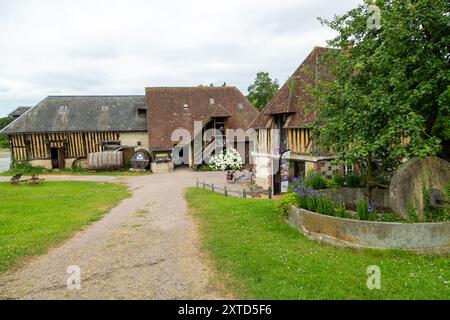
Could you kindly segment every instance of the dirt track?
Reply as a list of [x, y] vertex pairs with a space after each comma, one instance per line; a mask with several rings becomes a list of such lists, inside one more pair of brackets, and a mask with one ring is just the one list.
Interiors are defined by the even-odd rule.
[[[183, 192], [186, 187], [194, 185], [197, 178], [220, 185], [224, 182], [223, 173], [197, 173], [187, 170], [182, 170], [167, 174], [154, 174], [149, 176], [131, 177], [123, 177], [118, 180], [126, 183], [133, 192], [132, 197], [124, 200], [101, 220], [95, 223], [60, 246], [39, 257], [34, 258], [19, 269], [0, 274], [0, 298], [39, 299], [213, 299], [222, 297], [209, 283], [210, 271], [200, 253], [198, 235], [194, 222], [188, 214]], [[71, 265], [78, 265], [81, 270], [81, 290], [68, 290], [66, 284], [68, 276], [66, 268]]]

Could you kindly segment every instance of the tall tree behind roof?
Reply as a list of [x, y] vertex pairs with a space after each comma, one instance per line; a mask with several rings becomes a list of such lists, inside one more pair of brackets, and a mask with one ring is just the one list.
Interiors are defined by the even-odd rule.
[[279, 84], [277, 79], [272, 80], [268, 72], [258, 72], [255, 79], [254, 83], [248, 87], [248, 93], [247, 98], [258, 110], [262, 110], [267, 104], [275, 95], [279, 89]]

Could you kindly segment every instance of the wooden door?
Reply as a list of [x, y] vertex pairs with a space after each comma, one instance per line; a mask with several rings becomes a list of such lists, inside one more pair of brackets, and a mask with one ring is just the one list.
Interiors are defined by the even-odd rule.
[[65, 152], [64, 148], [60, 148], [59, 150], [58, 148], [58, 165], [59, 169], [64, 169], [65, 167]]

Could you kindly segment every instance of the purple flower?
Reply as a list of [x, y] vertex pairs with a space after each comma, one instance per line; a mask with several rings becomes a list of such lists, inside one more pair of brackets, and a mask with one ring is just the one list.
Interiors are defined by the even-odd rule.
[[307, 194], [304, 192], [302, 192], [301, 195], [304, 196]]
[[316, 195], [316, 191], [314, 189], [312, 192], [312, 195]]
[[317, 196], [320, 197], [321, 195], [320, 191], [319, 193], [318, 191]]
[[297, 188], [295, 186], [293, 190], [295, 192], [297, 192]]

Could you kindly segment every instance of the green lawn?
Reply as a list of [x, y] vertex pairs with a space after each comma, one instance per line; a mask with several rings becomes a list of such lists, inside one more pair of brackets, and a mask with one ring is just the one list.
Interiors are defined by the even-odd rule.
[[99, 219], [122, 200], [129, 195], [126, 186], [117, 184], [88, 182], [45, 182], [40, 185], [30, 185], [12, 186], [7, 183], [0, 183], [0, 272], [20, 262], [22, 258], [43, 253], [49, 246], [57, 244], [70, 237], [74, 232]]
[[28, 166], [24, 168], [16, 168], [8, 170], [0, 173], [0, 176], [6, 176], [10, 177], [20, 173], [26, 176], [30, 176], [34, 174], [41, 175], [82, 175], [113, 176], [138, 176], [151, 174], [151, 171], [143, 172], [133, 172], [124, 169], [120, 170], [111, 170], [99, 171], [84, 169], [79, 169], [73, 170], [69, 169], [55, 170], [47, 170], [43, 168], [39, 167], [34, 167]]
[[[227, 197], [197, 188], [189, 188], [185, 194], [191, 211], [199, 224], [204, 249], [212, 260], [216, 270], [213, 282], [219, 283], [238, 298], [249, 299], [450, 299], [450, 256], [422, 255], [394, 250], [368, 250], [336, 247], [310, 240], [286, 224], [277, 211], [275, 200], [243, 199]], [[366, 268], [371, 265], [378, 265], [381, 269], [381, 290], [368, 290]]]

